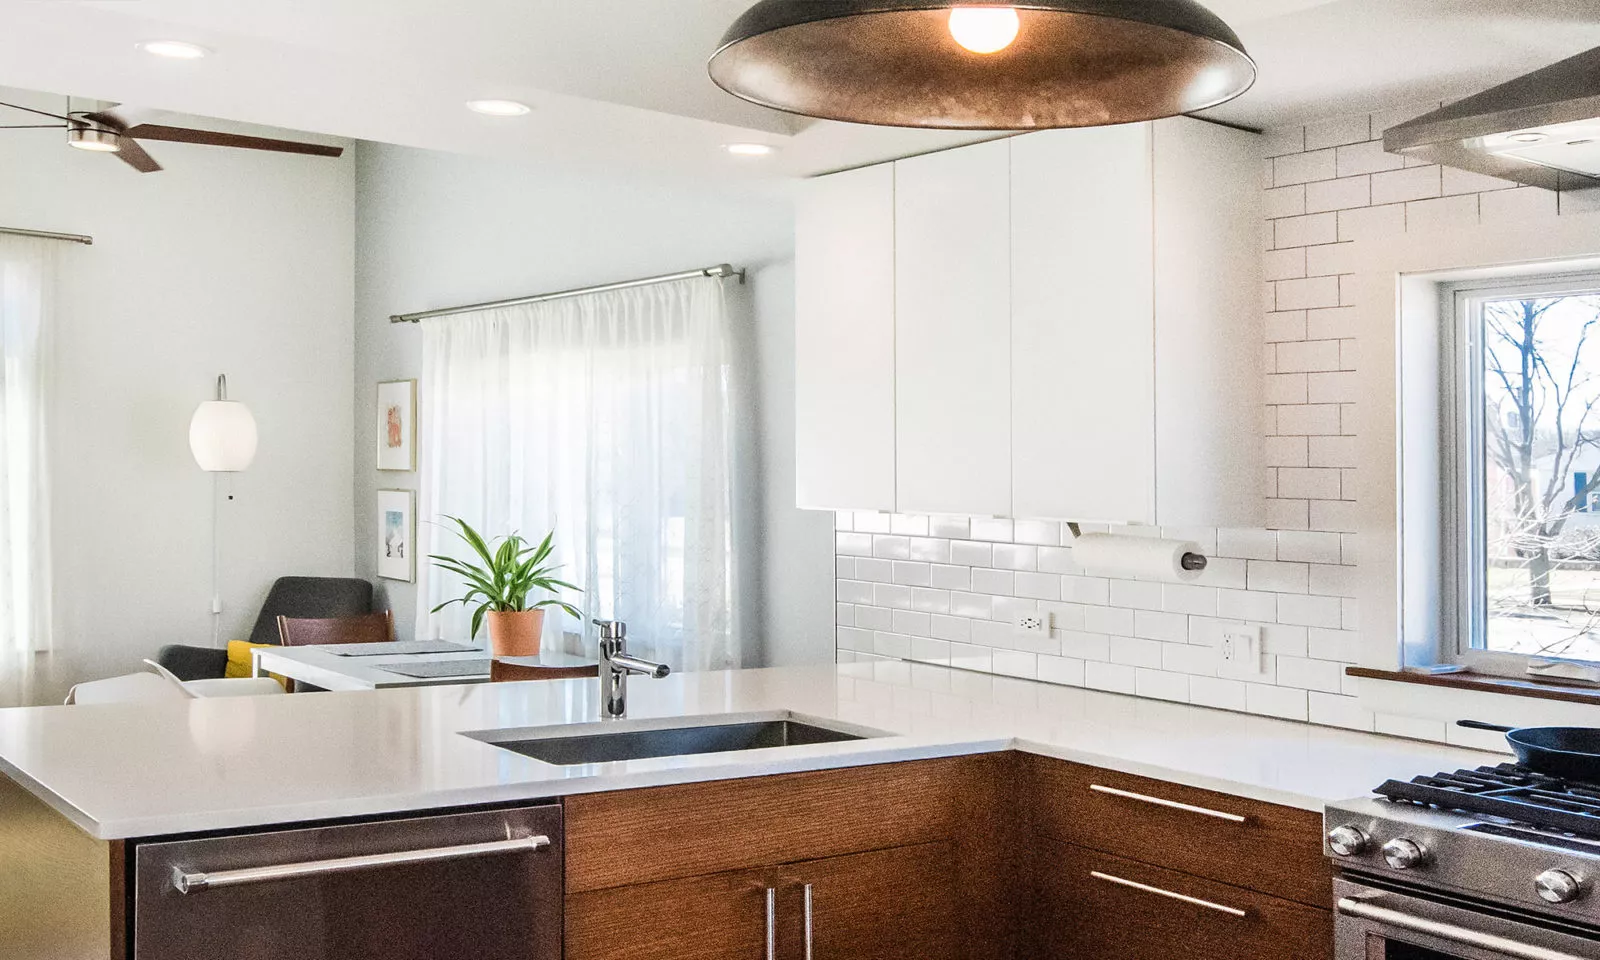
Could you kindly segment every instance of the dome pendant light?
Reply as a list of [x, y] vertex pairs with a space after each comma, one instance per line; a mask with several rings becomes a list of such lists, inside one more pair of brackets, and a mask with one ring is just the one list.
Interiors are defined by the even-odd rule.
[[760, 0], [734, 23], [708, 65], [712, 80], [733, 95], [771, 108], [824, 119], [891, 126], [960, 129], [1020, 130], [1116, 124], [1180, 115], [1220, 104], [1243, 94], [1254, 82], [1257, 68], [1230, 27], [1194, 0], [1050, 0], [1006, 5], [925, 0]]

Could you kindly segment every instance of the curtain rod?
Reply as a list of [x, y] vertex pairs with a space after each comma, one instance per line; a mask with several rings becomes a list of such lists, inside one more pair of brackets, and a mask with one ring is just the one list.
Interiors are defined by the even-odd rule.
[[708, 277], [723, 278], [737, 276], [742, 284], [745, 279], [745, 271], [725, 263], [696, 270], [523, 297], [391, 316], [390, 323], [417, 323], [424, 319], [454, 315], [487, 309], [535, 303], [693, 278]]
[[36, 238], [66, 241], [90, 245], [94, 243], [93, 236], [8, 227], [0, 227], [0, 234], [13, 235]]

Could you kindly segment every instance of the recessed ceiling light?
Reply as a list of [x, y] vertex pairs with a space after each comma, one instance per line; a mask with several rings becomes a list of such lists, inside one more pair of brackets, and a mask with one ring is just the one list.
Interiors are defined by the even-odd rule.
[[1519, 143], [1535, 143], [1544, 141], [1548, 139], [1548, 134], [1534, 131], [1512, 134], [1507, 137], [1508, 141]]
[[468, 109], [485, 116], [500, 117], [514, 117], [528, 114], [532, 110], [528, 105], [517, 101], [497, 99], [470, 100], [466, 104]]
[[211, 51], [204, 47], [190, 42], [173, 40], [152, 40], [138, 44], [139, 49], [152, 55], [174, 59], [194, 60], [206, 57]]
[[767, 156], [776, 152], [776, 148], [766, 144], [750, 142], [737, 142], [723, 145], [723, 149], [730, 154], [737, 156], [748, 156], [752, 157]]

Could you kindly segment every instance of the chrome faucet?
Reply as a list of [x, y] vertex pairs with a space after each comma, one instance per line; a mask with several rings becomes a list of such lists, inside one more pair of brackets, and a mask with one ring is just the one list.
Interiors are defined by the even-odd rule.
[[670, 669], [668, 665], [641, 660], [626, 654], [626, 625], [623, 621], [597, 620], [592, 621], [600, 630], [601, 669], [600, 674], [601, 696], [601, 714], [603, 718], [620, 718], [626, 715], [627, 682], [629, 674], [635, 673], [658, 679], [669, 675]]

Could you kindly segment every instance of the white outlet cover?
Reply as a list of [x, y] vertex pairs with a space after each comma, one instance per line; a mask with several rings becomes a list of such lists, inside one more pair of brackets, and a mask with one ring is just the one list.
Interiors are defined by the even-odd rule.
[[1261, 628], [1255, 625], [1225, 627], [1219, 632], [1215, 647], [1219, 677], [1256, 677], [1264, 674], [1261, 641]]
[[1048, 635], [1051, 628], [1052, 615], [1048, 613], [1036, 613], [1034, 614], [1022, 614], [1017, 617], [1015, 625], [1018, 630], [1025, 633], [1044, 635]]

